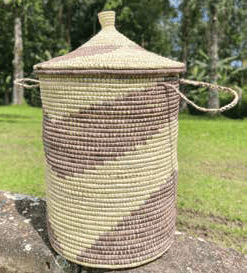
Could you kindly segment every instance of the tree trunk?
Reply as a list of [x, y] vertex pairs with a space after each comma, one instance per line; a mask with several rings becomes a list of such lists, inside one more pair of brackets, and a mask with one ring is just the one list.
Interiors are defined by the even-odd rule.
[[[16, 17], [15, 20], [15, 31], [14, 35], [15, 37], [14, 54], [14, 58], [13, 62], [14, 68], [14, 80], [21, 78], [23, 78], [23, 51], [22, 32], [22, 26], [20, 17]], [[15, 105], [19, 105], [23, 103], [24, 97], [23, 87], [16, 85], [14, 85], [13, 92], [13, 104]]]
[[9, 105], [9, 91], [7, 91], [9, 90], [5, 91], [4, 95], [5, 93], [5, 105]]
[[[187, 42], [188, 41], [186, 41], [183, 46], [183, 52], [182, 61], [185, 65], [185, 66], [187, 70], [187, 66], [188, 50], [188, 46], [189, 46]], [[188, 107], [187, 102], [183, 99], [181, 98], [179, 109], [180, 112], [188, 112]], [[181, 92], [186, 95], [186, 90], [184, 86], [181, 86]], [[186, 75], [186, 72], [185, 72], [181, 75], [184, 79]]]
[[[217, 84], [217, 80], [218, 76], [217, 73], [218, 53], [218, 15], [217, 4], [214, 3], [210, 8], [211, 20], [210, 25], [211, 23], [211, 46], [210, 51], [211, 61], [211, 65], [210, 69], [211, 73], [210, 77], [211, 79], [211, 83], [216, 84]], [[209, 89], [208, 108], [219, 108], [219, 104], [218, 91], [214, 89]], [[209, 112], [212, 116], [216, 115], [217, 112]]]
[[68, 47], [70, 51], [71, 49], [71, 8], [69, 5], [66, 15], [66, 41], [67, 49]]
[[61, 0], [59, 5], [58, 12], [58, 20], [59, 26], [58, 24], [59, 32], [59, 36], [60, 34], [59, 38], [64, 38], [64, 31], [63, 16], [63, 9], [64, 7], [62, 2]]
[[[182, 32], [182, 41], [183, 45], [182, 52], [182, 61], [185, 65], [185, 66], [187, 70], [188, 61], [189, 43], [190, 38], [189, 35], [190, 20], [189, 15], [189, 1], [185, 1], [184, 4], [185, 5], [183, 9], [183, 20], [182, 25], [183, 23]], [[180, 104], [179, 111], [182, 112], [188, 112], [188, 107], [187, 102], [183, 99], [181, 99]], [[181, 86], [181, 92], [185, 94], [186, 94], [186, 90], [184, 86]], [[184, 79], [185, 78], [186, 72], [185, 72], [181, 75]]]
[[[242, 74], [242, 85], [241, 83], [242, 86], [246, 84], [247, 84], [247, 71], [243, 71]], [[247, 67], [247, 59], [243, 59], [242, 62], [242, 67]]]

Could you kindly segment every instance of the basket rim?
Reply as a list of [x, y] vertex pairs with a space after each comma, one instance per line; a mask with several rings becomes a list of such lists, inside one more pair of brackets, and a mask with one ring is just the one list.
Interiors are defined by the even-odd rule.
[[127, 76], [136, 76], [140, 75], [145, 76], [152, 76], [156, 75], [167, 76], [178, 76], [178, 74], [184, 72], [186, 68], [182, 67], [169, 67], [171, 68], [163, 69], [38, 69], [34, 70], [34, 74], [41, 75], [39, 74], [46, 75], [72, 75], [70, 76], [77, 75], [94, 75], [101, 76], [99, 75], [106, 76], [104, 75], [115, 76], [117, 75], [122, 76], [120, 75]]

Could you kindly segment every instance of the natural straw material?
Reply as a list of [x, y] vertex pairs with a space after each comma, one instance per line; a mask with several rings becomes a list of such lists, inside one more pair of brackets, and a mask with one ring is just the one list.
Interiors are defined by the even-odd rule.
[[[225, 92], [229, 93], [234, 95], [234, 99], [228, 104], [220, 108], [212, 109], [204, 108], [197, 105], [187, 98], [185, 95], [172, 85], [166, 84], [168, 83], [162, 83], [165, 87], [169, 86], [170, 87], [176, 92], [188, 103], [194, 107], [198, 110], [204, 112], [223, 112], [228, 110], [232, 108], [237, 104], [239, 99], [238, 95], [236, 91], [228, 87], [224, 87], [213, 84], [210, 84], [205, 82], [201, 82], [182, 79], [180, 79], [179, 82], [181, 84], [188, 84], [198, 86], [207, 87], [213, 89], [217, 89], [218, 91]], [[14, 83], [23, 87], [30, 89], [39, 86], [40, 81], [32, 79], [26, 78], [24, 79], [16, 79]], [[28, 85], [24, 83], [27, 82], [33, 82], [37, 84], [32, 85]]]
[[66, 73], [89, 73], [86, 71], [90, 70], [94, 73], [101, 73], [102, 70], [114, 70], [120, 70], [120, 75], [125, 73], [132, 74], [143, 73], [147, 74], [147, 70], [152, 70], [148, 72], [157, 73], [163, 72], [178, 73], [185, 70], [185, 66], [183, 63], [177, 62], [148, 51], [138, 45], [117, 31], [114, 25], [115, 19], [115, 13], [112, 11], [105, 12], [99, 13], [99, 20], [103, 29], [99, 33], [82, 46], [68, 54], [50, 60], [46, 62], [41, 63], [34, 66], [36, 73], [47, 73], [47, 70], [54, 74]]
[[114, 26], [115, 12], [105, 12], [98, 15], [103, 29], [88, 42], [76, 50], [66, 55], [35, 66], [35, 71], [39, 78], [43, 111], [43, 136], [46, 164], [47, 204], [47, 223], [50, 242], [56, 251], [69, 260], [86, 266], [104, 268], [122, 268], [138, 266], [156, 259], [169, 249], [174, 237], [176, 214], [176, 200], [178, 167], [177, 158], [178, 117], [179, 103], [179, 72], [184, 71], [184, 64], [167, 59], [145, 50], [118, 32]]
[[[14, 82], [15, 85], [18, 85], [23, 87], [29, 89], [37, 87], [39, 87], [40, 83], [40, 81], [38, 80], [33, 79], [29, 78], [24, 78], [20, 79], [16, 79]], [[29, 83], [35, 83], [33, 84], [27, 84]]]
[[55, 250], [69, 260], [86, 266], [110, 268], [120, 268], [137, 266], [150, 261], [162, 255], [169, 247], [173, 240], [176, 216], [177, 160], [177, 146], [179, 95], [170, 87], [165, 87], [161, 84], [165, 82], [178, 88], [178, 78], [164, 77], [151, 78], [133, 77], [118, 79], [113, 76], [109, 77], [55, 76], [39, 75], [44, 115], [43, 128], [43, 135], [46, 159], [46, 170], [48, 217], [48, 230], [51, 243]]
[[187, 84], [197, 86], [205, 87], [218, 90], [219, 91], [229, 93], [233, 95], [234, 97], [234, 99], [228, 104], [220, 108], [212, 109], [204, 108], [197, 105], [191, 101], [182, 93], [178, 91], [180, 96], [188, 103], [194, 107], [198, 110], [204, 112], [223, 112], [228, 110], [232, 108], [237, 104], [239, 99], [238, 95], [236, 91], [228, 87], [224, 87], [213, 84], [208, 83], [204, 82], [193, 81], [191, 80], [180, 79], [179, 82], [181, 84]]

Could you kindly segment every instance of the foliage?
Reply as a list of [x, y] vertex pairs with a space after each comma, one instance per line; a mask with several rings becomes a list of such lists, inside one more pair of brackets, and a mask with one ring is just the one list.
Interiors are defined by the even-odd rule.
[[173, 35], [178, 28], [175, 23], [170, 22], [170, 18], [176, 16], [176, 10], [170, 6], [170, 2], [167, 0], [163, 1], [157, 0], [145, 0], [141, 1], [135, 0], [107, 0], [104, 7], [104, 10], [109, 10], [111, 9], [116, 11], [116, 24], [119, 29], [121, 29], [121, 32], [132, 40], [141, 45], [147, 49], [166, 56], [172, 56], [175, 50], [175, 43]]
[[[188, 64], [193, 64], [195, 60], [200, 60], [200, 51], [206, 52], [208, 56], [210, 52], [209, 51], [211, 42], [210, 35], [211, 22], [209, 21], [210, 17], [210, 8], [215, 5], [217, 5], [218, 11], [218, 18], [219, 24], [218, 28], [219, 52], [218, 50], [219, 59], [224, 59], [233, 56], [238, 56], [241, 52], [246, 40], [246, 35], [244, 38], [244, 32], [246, 25], [246, 23], [244, 28], [243, 22], [245, 21], [246, 10], [242, 8], [242, 6], [245, 0], [206, 0], [208, 1], [183, 0], [180, 6], [180, 10], [183, 11], [185, 3], [189, 2], [189, 21], [191, 25], [190, 34], [191, 38], [189, 47], [190, 49]], [[181, 23], [181, 35], [185, 26]]]
[[[243, 72], [247, 71], [247, 67], [234, 67], [231, 62], [239, 58], [234, 56], [228, 58], [222, 59], [218, 62], [217, 67], [218, 80], [217, 84], [223, 86], [230, 86], [237, 90], [240, 94], [243, 93], [242, 103], [241, 101], [236, 107], [224, 113], [227, 117], [240, 118], [244, 117], [247, 110], [245, 100], [246, 99], [245, 92], [240, 87], [242, 82]], [[209, 68], [210, 57], [204, 52], [201, 49], [199, 52], [200, 60], [195, 60], [194, 64], [189, 67], [189, 72], [188, 78], [194, 80], [201, 81], [210, 82], [210, 66]], [[187, 93], [189, 98], [197, 104], [204, 107], [207, 107], [208, 93], [208, 88], [200, 88], [192, 86], [187, 86]], [[228, 103], [232, 100], [232, 96], [222, 92], [219, 94], [220, 104], [222, 106]], [[191, 106], [188, 106], [191, 114], [200, 115], [205, 114], [195, 109]]]
[[71, 12], [72, 19], [71, 28], [71, 49], [75, 49], [77, 48], [87, 41], [100, 30], [100, 25], [98, 21], [98, 13], [102, 11], [103, 8], [106, 1], [107, 0], [79, 0], [81, 1], [76, 1], [73, 12]]
[[[231, 109], [222, 114], [230, 118], [238, 119], [242, 119], [246, 117], [247, 117], [247, 87], [245, 87], [242, 89], [241, 89], [236, 86], [235, 85], [235, 90], [237, 90], [240, 95], [240, 99], [238, 105], [237, 105]], [[233, 97], [228, 94], [221, 94], [220, 99], [221, 106], [225, 105], [231, 102], [232, 98]]]
[[[49, 40], [50, 31], [43, 12], [43, 7], [42, 0], [10, 1], [6, 1], [4, 2], [1, 0], [0, 12], [3, 16], [4, 20], [1, 21], [3, 31], [0, 40], [0, 45], [3, 49], [3, 56], [4, 54], [1, 70], [1, 82], [6, 83], [2, 86], [1, 84], [0, 93], [12, 90], [12, 84], [9, 83], [9, 76], [13, 82], [13, 68], [12, 63], [13, 57], [14, 35], [14, 19], [17, 13], [19, 15], [22, 21], [22, 28], [24, 48], [24, 64], [25, 76], [30, 77], [32, 72], [32, 68], [34, 64], [42, 60], [48, 60], [47, 51], [53, 42]], [[3, 99], [0, 104], [4, 104]]]
[[56, 56], [71, 50], [75, 49], [85, 42], [90, 39], [92, 35], [96, 34], [100, 28], [97, 17], [98, 12], [102, 10], [106, 0], [71, 0], [67, 1], [57, 0], [46, 0], [44, 7], [44, 9], [49, 25], [53, 27], [52, 32], [53, 39], [56, 41], [57, 47], [52, 50], [51, 56]]
[[[243, 87], [247, 77], [247, 71], [241, 68], [236, 68], [231, 65], [231, 60], [247, 60], [247, 7], [244, 0], [227, 0], [217, 1], [209, 0], [205, 1], [187, 0], [180, 1], [179, 9], [174, 8], [168, 0], [146, 0], [142, 1], [132, 0], [70, 0], [66, 1], [58, 0], [0, 0], [0, 14], [1, 18], [0, 27], [1, 34], [0, 39], [0, 104], [6, 104], [11, 97], [13, 66], [12, 68], [13, 52], [13, 38], [15, 12], [21, 14], [23, 26], [24, 58], [24, 65], [25, 77], [33, 77], [33, 65], [56, 56], [63, 55], [84, 43], [100, 30], [97, 15], [99, 11], [112, 9], [116, 11], [116, 27], [125, 35], [147, 49], [162, 55], [177, 59], [182, 59], [184, 44], [188, 47], [187, 61], [188, 67], [187, 77], [194, 79], [210, 82], [210, 65], [211, 61], [209, 52], [210, 42], [209, 32], [210, 28], [209, 15], [210, 7], [217, 4], [219, 11], [219, 62], [217, 70], [218, 76], [218, 84]], [[188, 96], [198, 103], [204, 105], [207, 99], [207, 91], [203, 89], [194, 89], [187, 88], [189, 92]], [[25, 91], [26, 101], [31, 105], [41, 106], [39, 90]], [[171, 20], [178, 15], [178, 11], [182, 12], [180, 21]], [[225, 100], [225, 97], [220, 100]]]
[[[181, 11], [182, 15], [181, 23], [179, 27], [179, 36], [182, 49], [181, 52], [181, 58], [186, 64], [187, 67], [193, 60], [194, 53], [198, 51], [197, 50], [196, 47], [201, 48], [202, 44], [200, 43], [202, 43], [201, 39], [196, 38], [201, 36], [201, 34], [197, 32], [200, 31], [199, 25], [201, 28], [202, 9], [202, 5], [201, 1], [189, 0], [184, 0], [180, 2], [179, 9]], [[184, 50], [188, 51], [185, 53]], [[184, 54], [187, 56], [182, 56]], [[185, 58], [186, 60], [183, 59]]]
[[[0, 28], [1, 32], [0, 43], [0, 56], [3, 61], [0, 65], [0, 80], [1, 84], [0, 91], [0, 104], [5, 104], [6, 91], [11, 91], [12, 85], [8, 83], [11, 76], [10, 82], [12, 82], [13, 66], [12, 68], [13, 52], [13, 46], [14, 20], [16, 12], [21, 16], [23, 28], [24, 58], [24, 65], [25, 77], [34, 77], [33, 72], [33, 65], [40, 62], [44, 61], [56, 56], [62, 55], [79, 46], [92, 36], [93, 26], [97, 20], [97, 14], [103, 7], [105, 0], [90, 0], [92, 1], [80, 0], [60, 1], [40, 0], [6, 1], [0, 0], [0, 13], [1, 17]], [[25, 91], [25, 97], [28, 103], [32, 105], [40, 106], [40, 99], [39, 90], [33, 91]], [[99, 25], [96, 26], [94, 32], [99, 31]], [[8, 9], [5, 7], [8, 3]]]
[[12, 66], [13, 54], [13, 50], [9, 50], [14, 47], [13, 39], [14, 23], [15, 22], [11, 21], [12, 15], [11, 11], [7, 9], [4, 9], [4, 5], [3, 0], [0, 0], [0, 34], [1, 32], [0, 39], [0, 94], [0, 105], [5, 103], [5, 97], [7, 94], [10, 98], [9, 93], [11, 92], [12, 74], [13, 69]]
[[54, 48], [55, 41], [51, 38], [52, 34], [52, 30], [45, 17], [43, 8], [43, 4], [41, 0], [28, 0], [24, 6], [23, 4], [23, 17], [22, 22], [23, 20], [24, 52], [24, 70], [27, 76], [31, 74], [33, 70], [33, 65], [44, 60], [48, 60], [52, 53], [52, 48]]

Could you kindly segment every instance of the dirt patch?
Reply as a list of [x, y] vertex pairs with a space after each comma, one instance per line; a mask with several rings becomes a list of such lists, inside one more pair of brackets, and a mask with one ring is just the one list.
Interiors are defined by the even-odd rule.
[[225, 217], [218, 216], [211, 214], [207, 215], [197, 211], [186, 209], [179, 209], [178, 212], [182, 215], [186, 215], [186, 217], [191, 218], [202, 218], [206, 221], [213, 223], [217, 223], [233, 227], [233, 226], [238, 227], [243, 227], [244, 225], [244, 223], [239, 220], [235, 220], [235, 221], [229, 219]]
[[[212, 215], [205, 215], [199, 212], [183, 209], [178, 209], [177, 225], [178, 229], [189, 234], [193, 236], [199, 237], [212, 242], [219, 244], [224, 247], [230, 247], [243, 253], [247, 254], [247, 223], [244, 223], [238, 220], [234, 221], [223, 217]], [[237, 231], [234, 234], [233, 229]]]
[[216, 177], [221, 179], [234, 180], [238, 180], [242, 181], [246, 186], [247, 176], [247, 165], [242, 164], [237, 164], [234, 162], [226, 162], [228, 161], [221, 162], [217, 162], [203, 161], [201, 165], [201, 169], [203, 173], [215, 176]]

